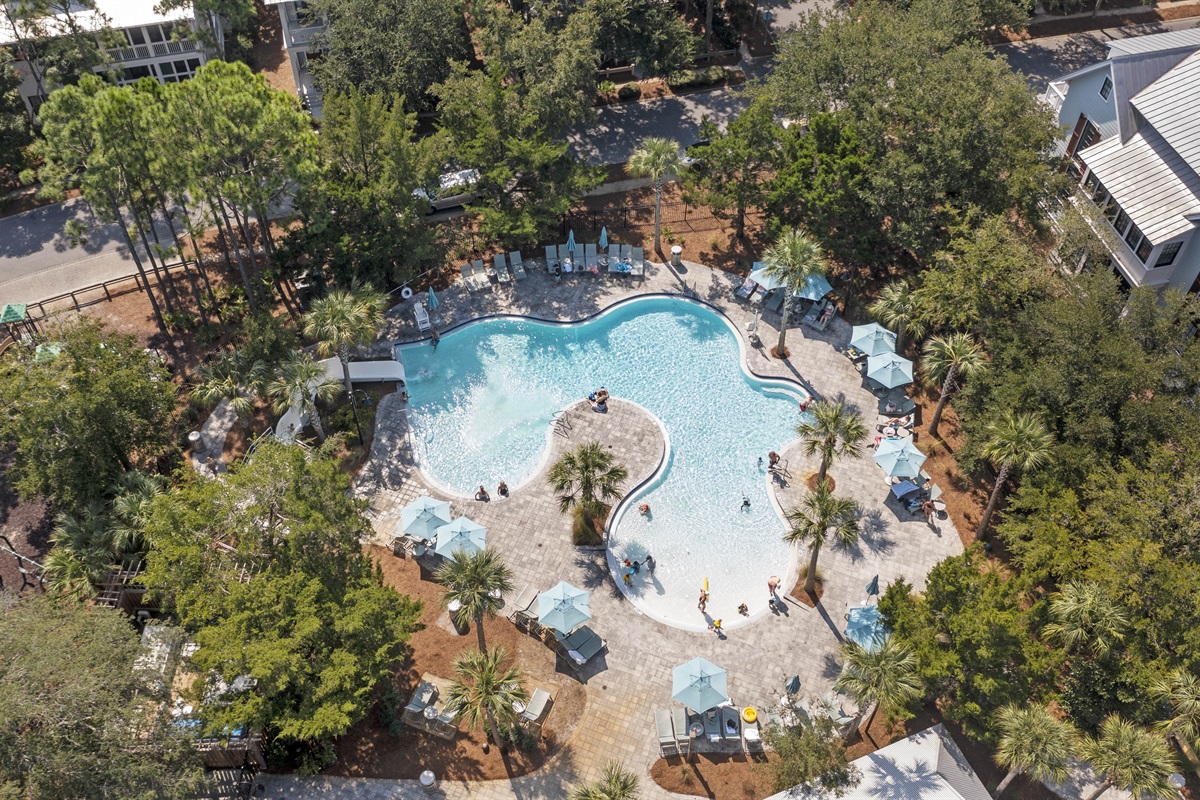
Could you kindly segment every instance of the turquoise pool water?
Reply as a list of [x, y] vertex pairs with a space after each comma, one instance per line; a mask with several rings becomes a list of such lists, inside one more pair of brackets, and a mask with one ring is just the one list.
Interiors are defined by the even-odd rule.
[[[614, 396], [637, 402], [658, 419], [671, 442], [666, 464], [654, 480], [628, 498], [614, 522], [609, 551], [610, 566], [652, 553], [658, 565], [653, 578], [644, 570], [623, 588], [640, 609], [665, 622], [687, 628], [706, 628], [707, 620], [697, 608], [698, 594], [707, 576], [710, 598], [706, 612], [730, 628], [740, 621], [736, 606], [745, 602], [753, 615], [766, 609], [768, 577], [789, 572], [790, 547], [780, 539], [785, 527], [770, 499], [767, 474], [757, 461], [793, 439], [803, 390], [791, 383], [750, 378], [741, 366], [738, 337], [725, 320], [707, 307], [679, 299], [656, 297], [627, 302], [584, 324], [562, 326], [511, 318], [479, 321], [442, 337], [436, 351], [428, 343], [398, 349], [405, 367], [416, 456], [424, 474], [450, 491], [471, 496], [480, 483], [492, 490], [501, 479], [514, 488], [539, 471], [548, 447], [547, 437], [554, 413], [604, 384]], [[649, 518], [637, 514], [636, 506], [644, 502], [652, 506]]]

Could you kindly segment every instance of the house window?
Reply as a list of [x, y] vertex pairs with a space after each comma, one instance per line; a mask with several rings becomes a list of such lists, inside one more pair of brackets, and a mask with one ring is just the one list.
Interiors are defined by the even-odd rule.
[[145, 77], [156, 77], [152, 67], [148, 65], [138, 65], [140, 66], [128, 67], [123, 70], [121, 83], [131, 83]]
[[132, 46], [141, 46], [146, 44], [146, 40], [142, 28], [138, 27], [135, 27], [126, 29], [126, 33]]
[[1149, 242], [1142, 234], [1139, 228], [1135, 225], [1131, 225], [1125, 236], [1125, 241], [1144, 264], [1153, 247]]
[[1110, 98], [1112, 90], [1113, 84], [1110, 76], [1106, 76], [1102, 85], [1099, 91], [1101, 97], [1106, 100]]
[[1155, 267], [1171, 266], [1182, 247], [1182, 242], [1176, 241], [1164, 245], [1159, 255], [1154, 264]]
[[158, 25], [149, 25], [146, 29], [149, 39], [153, 43], [160, 43], [164, 41], [163, 35]]
[[1111, 222], [1118, 235], [1123, 235], [1130, 221], [1128, 215], [1123, 210], [1118, 207], [1118, 212], [1115, 219]]

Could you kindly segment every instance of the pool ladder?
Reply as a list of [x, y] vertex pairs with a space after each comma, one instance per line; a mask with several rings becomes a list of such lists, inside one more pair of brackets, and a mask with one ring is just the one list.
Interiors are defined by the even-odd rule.
[[568, 410], [564, 409], [554, 413], [552, 423], [555, 435], [565, 438], [569, 438], [572, 427]]

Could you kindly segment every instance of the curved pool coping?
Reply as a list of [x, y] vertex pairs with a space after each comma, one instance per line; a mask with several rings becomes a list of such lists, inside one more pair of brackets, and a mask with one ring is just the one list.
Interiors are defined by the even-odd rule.
[[[778, 390], [797, 391], [810, 401], [813, 397], [800, 382], [790, 378], [760, 375], [750, 367], [746, 342], [738, 326], [718, 307], [706, 301], [680, 294], [656, 292], [623, 298], [587, 316], [573, 320], [559, 320], [520, 314], [491, 314], [470, 319], [452, 326], [438, 335], [443, 336], [482, 322], [497, 320], [530, 321], [564, 328], [584, 325], [627, 305], [653, 299], [669, 299], [697, 305], [714, 313], [733, 334], [738, 346], [739, 362], [743, 374], [767, 386], [777, 384]], [[628, 509], [646, 488], [653, 485], [661, 478], [670, 462], [671, 447], [669, 434], [659, 418], [640, 404], [622, 399], [645, 413], [657, 425], [663, 438], [664, 448], [658, 467], [648, 476], [627, 492], [611, 513], [605, 528], [606, 561], [615, 585], [631, 603], [637, 612], [669, 626], [685, 630], [708, 632], [705, 625], [691, 625], [670, 619], [644, 606], [619, 578], [616, 561], [609, 544], [613, 530]], [[414, 457], [414, 468], [427, 485], [451, 497], [473, 500], [473, 495], [465, 495], [442, 484], [424, 471], [412, 441], [412, 424], [406, 432]], [[552, 421], [547, 427], [547, 441], [537, 468], [513, 488], [514, 492], [531, 483], [545, 468], [553, 448], [554, 426]], [[799, 551], [794, 545], [789, 552], [789, 562], [782, 586], [792, 586], [798, 577]], [[772, 507], [786, 528], [785, 512], [771, 484], [771, 473], [767, 472], [764, 477]], [[766, 608], [746, 618], [742, 617], [722, 624], [726, 630], [745, 626], [769, 613]], [[432, 336], [408, 342], [393, 342], [393, 352], [430, 343]], [[556, 412], [555, 417], [580, 402], [574, 399]], [[795, 440], [791, 440], [784, 447], [790, 447]]]

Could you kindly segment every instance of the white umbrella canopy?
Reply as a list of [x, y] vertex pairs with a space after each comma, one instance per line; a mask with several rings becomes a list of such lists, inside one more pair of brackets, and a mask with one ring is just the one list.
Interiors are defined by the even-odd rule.
[[591, 618], [590, 611], [590, 596], [588, 592], [577, 588], [565, 582], [561, 582], [554, 587], [540, 594], [537, 599], [538, 622], [564, 634], [568, 633]]
[[424, 539], [434, 539], [438, 529], [451, 522], [450, 507], [448, 502], [436, 500], [426, 495], [422, 495], [402, 509], [401, 518], [402, 529], [406, 534]]
[[868, 357], [867, 372], [867, 377], [889, 389], [912, 383], [913, 379], [913, 365], [911, 361], [893, 353], [886, 353]]
[[437, 529], [436, 554], [447, 558], [452, 557], [453, 553], [460, 550], [470, 555], [480, 552], [486, 547], [486, 528], [466, 517], [459, 517], [450, 523]]

